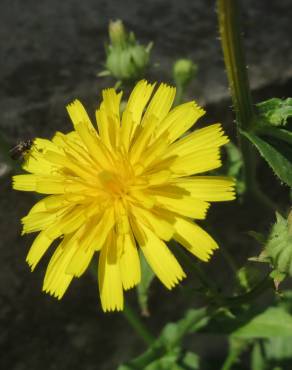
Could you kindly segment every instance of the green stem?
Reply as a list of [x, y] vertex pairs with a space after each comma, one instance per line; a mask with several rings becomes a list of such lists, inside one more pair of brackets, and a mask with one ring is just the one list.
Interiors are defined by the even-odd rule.
[[237, 296], [231, 297], [224, 297], [224, 301], [226, 305], [226, 306], [230, 307], [247, 303], [258, 297], [262, 294], [267, 290], [274, 287], [273, 284], [271, 277], [270, 279], [270, 274], [267, 274], [255, 287], [246, 293]]
[[252, 131], [255, 120], [255, 117], [249, 83], [239, 24], [240, 20], [237, 0], [217, 0], [219, 26], [225, 65], [227, 73], [233, 105], [235, 110], [239, 144], [241, 149], [243, 160], [243, 169], [247, 192], [250, 196], [266, 207], [275, 210], [277, 207], [259, 190], [256, 178], [256, 172], [254, 156], [254, 152], [250, 142], [240, 134], [240, 130], [247, 131]]
[[182, 84], [177, 84], [176, 87], [176, 93], [174, 103], [175, 107], [176, 106], [182, 103], [186, 88], [183, 87]]
[[228, 355], [221, 369], [222, 370], [228, 370], [232, 369], [233, 365], [238, 361], [238, 358], [244, 350], [246, 350], [248, 343], [246, 340], [242, 340], [234, 339], [232, 340], [237, 342], [233, 343], [231, 338], [230, 348], [231, 347]]
[[148, 329], [144, 324], [141, 319], [138, 315], [128, 303], [125, 303], [123, 313], [124, 316], [137, 333], [144, 341], [147, 345], [151, 345], [155, 342], [155, 337], [150, 333]]

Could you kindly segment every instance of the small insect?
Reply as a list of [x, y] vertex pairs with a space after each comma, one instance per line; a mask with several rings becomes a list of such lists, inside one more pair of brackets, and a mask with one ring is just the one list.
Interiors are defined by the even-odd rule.
[[34, 139], [26, 139], [28, 140], [21, 141], [15, 146], [12, 148], [11, 148], [9, 152], [10, 156], [13, 160], [17, 160], [24, 157], [31, 148], [33, 144]]

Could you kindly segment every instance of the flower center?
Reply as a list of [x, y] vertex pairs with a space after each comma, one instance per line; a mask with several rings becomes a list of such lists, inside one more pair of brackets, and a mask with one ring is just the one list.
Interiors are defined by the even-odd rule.
[[103, 186], [105, 191], [111, 195], [116, 197], [120, 197], [126, 194], [128, 190], [128, 185], [126, 179], [125, 179], [119, 174], [104, 170], [99, 174], [99, 178]]

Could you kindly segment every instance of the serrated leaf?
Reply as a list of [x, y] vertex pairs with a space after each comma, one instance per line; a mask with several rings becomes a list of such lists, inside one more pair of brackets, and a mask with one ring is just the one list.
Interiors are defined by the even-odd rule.
[[271, 259], [272, 263], [276, 271], [283, 273], [286, 273], [292, 276], [292, 238], [291, 221], [290, 216], [287, 220], [279, 214], [276, 214], [277, 220], [272, 229], [267, 243], [265, 249], [266, 252]]
[[141, 271], [141, 281], [137, 288], [138, 301], [143, 315], [145, 316], [149, 316], [148, 303], [148, 299], [149, 289], [152, 282], [155, 276], [155, 275], [146, 260], [144, 256], [140, 250]]
[[232, 336], [236, 337], [245, 338], [267, 338], [281, 336], [286, 337], [290, 337], [292, 332], [292, 316], [288, 313], [281, 307], [271, 307], [262, 313], [256, 316], [247, 323], [243, 325], [233, 332]]
[[266, 140], [253, 133], [249, 132], [241, 132], [245, 136], [253, 143], [260, 153], [268, 163], [278, 177], [284, 182], [292, 188], [292, 160], [288, 145], [285, 147], [282, 141], [274, 142], [273, 145]]
[[265, 136], [269, 136], [280, 140], [281, 141], [285, 141], [283, 142], [290, 144], [288, 145], [292, 145], [292, 132], [285, 129], [273, 127], [266, 127], [266, 126], [257, 130], [257, 132], [261, 135]]
[[292, 99], [290, 98], [284, 99], [276, 98], [272, 98], [256, 105], [261, 118], [263, 118], [265, 122], [271, 125], [276, 126], [284, 125], [287, 123], [287, 119], [292, 116]]

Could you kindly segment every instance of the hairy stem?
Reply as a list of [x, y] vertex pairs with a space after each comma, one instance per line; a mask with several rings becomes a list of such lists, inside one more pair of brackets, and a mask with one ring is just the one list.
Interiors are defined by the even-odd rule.
[[233, 104], [236, 116], [236, 120], [239, 144], [242, 151], [244, 175], [247, 192], [251, 197], [255, 199], [264, 206], [274, 210], [278, 208], [259, 190], [256, 179], [256, 172], [254, 156], [254, 152], [250, 142], [240, 134], [240, 130], [247, 131], [251, 131], [255, 121], [255, 117], [250, 90], [241, 34], [239, 25], [240, 23], [238, 5], [238, 0], [217, 0], [219, 27], [222, 47], [227, 75]]

